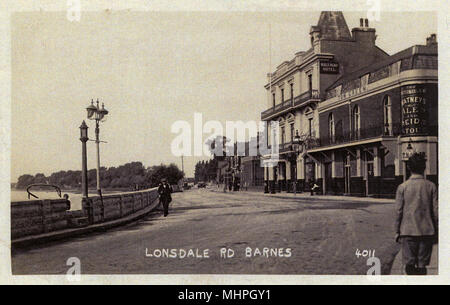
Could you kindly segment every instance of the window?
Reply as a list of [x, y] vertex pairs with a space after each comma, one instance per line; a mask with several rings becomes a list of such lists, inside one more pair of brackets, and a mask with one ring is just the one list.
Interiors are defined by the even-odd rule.
[[360, 110], [358, 105], [355, 105], [352, 112], [352, 133], [353, 139], [359, 139], [360, 135]]
[[281, 144], [284, 144], [285, 142], [285, 127], [281, 127]]
[[330, 144], [335, 142], [335, 131], [334, 118], [333, 113], [331, 113], [329, 114], [328, 123], [328, 132]]
[[294, 96], [293, 87], [293, 83], [290, 83], [290, 97], [292, 103], [293, 101]]
[[383, 100], [384, 110], [384, 135], [391, 136], [393, 135], [392, 124], [392, 112], [391, 101], [390, 96], [385, 96]]
[[284, 88], [282, 88], [281, 91], [281, 103], [285, 102], [284, 101]]
[[291, 143], [293, 142], [294, 138], [294, 124], [292, 124], [294, 123], [290, 124], [290, 135]]
[[273, 107], [275, 107], [276, 103], [275, 94], [273, 91], [272, 95]]
[[306, 108], [304, 114], [306, 118], [308, 121], [308, 134], [310, 137], [314, 137], [315, 136], [314, 127], [314, 113], [313, 109], [309, 106], [307, 107]]
[[308, 91], [311, 92], [312, 90], [312, 74], [308, 74]]

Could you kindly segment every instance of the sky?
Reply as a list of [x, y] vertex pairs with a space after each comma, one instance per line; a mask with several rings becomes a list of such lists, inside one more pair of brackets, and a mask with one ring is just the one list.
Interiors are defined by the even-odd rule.
[[[267, 104], [264, 86], [267, 81], [267, 73], [274, 70], [282, 61], [293, 59], [295, 52], [310, 49], [309, 28], [318, 22], [320, 12], [160, 12], [102, 11], [98, 12], [82, 12], [80, 21], [68, 21], [65, 12], [18, 12], [11, 16], [11, 181], [15, 182], [20, 175], [42, 173], [48, 175], [58, 170], [81, 170], [81, 147], [79, 126], [84, 119], [89, 127], [89, 137], [94, 138], [94, 122], [86, 119], [86, 108], [92, 99], [99, 99], [109, 111], [106, 121], [101, 123], [100, 136], [103, 141], [100, 150], [102, 167], [116, 166], [133, 161], [140, 161], [146, 166], [173, 162], [181, 168], [181, 158], [171, 154], [171, 143], [177, 135], [170, 131], [174, 121], [183, 120], [193, 125], [194, 113], [202, 113], [204, 123], [209, 120], [217, 120], [224, 124], [226, 120], [258, 121]], [[391, 55], [414, 44], [424, 44], [427, 36], [437, 32], [437, 20], [434, 13], [418, 12], [387, 13], [382, 11], [379, 21], [370, 21], [378, 33], [376, 44]], [[184, 157], [185, 176], [193, 176], [195, 163], [208, 157]], [[359, 18], [367, 17], [361, 12], [343, 12], [350, 29], [359, 25]], [[95, 142], [88, 142], [88, 168], [96, 168]]]

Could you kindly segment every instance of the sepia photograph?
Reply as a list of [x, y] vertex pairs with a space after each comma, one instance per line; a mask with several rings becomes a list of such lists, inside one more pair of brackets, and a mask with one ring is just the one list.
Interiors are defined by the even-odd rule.
[[[438, 10], [383, 10], [382, 0], [366, 10], [338, 9], [331, 5], [324, 9], [277, 9], [252, 0], [255, 9], [242, 9], [231, 2], [220, 9], [176, 10], [100, 9], [84, 10], [81, 1], [64, 1], [62, 10], [39, 9], [10, 12], [10, 132], [9, 202], [7, 239], [11, 277], [61, 275], [68, 282], [82, 282], [83, 276], [196, 275], [339, 276], [392, 277], [423, 279], [441, 275], [439, 245], [439, 162], [439, 119], [447, 114], [437, 111], [442, 105], [438, 51], [447, 52], [441, 42]], [[270, 290], [254, 292], [255, 299], [270, 299]], [[188, 289], [178, 297], [190, 298]]]

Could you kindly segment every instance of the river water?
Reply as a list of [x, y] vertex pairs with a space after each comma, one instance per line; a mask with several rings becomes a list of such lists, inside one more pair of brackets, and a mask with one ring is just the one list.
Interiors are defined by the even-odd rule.
[[[11, 189], [11, 201], [22, 201], [46, 199], [58, 199], [59, 197], [56, 191], [31, 191], [35, 195], [39, 197], [37, 199], [31, 196], [29, 200], [27, 191], [23, 190], [17, 190]], [[82, 206], [82, 193], [76, 193], [61, 191], [61, 197], [65, 194], [69, 194], [69, 199], [71, 203], [71, 210], [81, 210]], [[96, 195], [96, 193], [92, 193], [92, 195]]]

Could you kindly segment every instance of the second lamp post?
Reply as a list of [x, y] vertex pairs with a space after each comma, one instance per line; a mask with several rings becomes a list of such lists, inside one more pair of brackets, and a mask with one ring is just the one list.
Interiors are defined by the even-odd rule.
[[295, 166], [294, 167], [294, 181], [293, 186], [294, 196], [296, 196], [297, 190], [297, 159], [300, 153], [302, 152], [303, 148], [303, 143], [301, 138], [298, 133], [298, 129], [296, 132], [295, 138], [294, 136], [292, 143], [292, 147], [294, 152], [293, 161]]
[[95, 143], [96, 141], [97, 155], [97, 169], [96, 173], [97, 183], [97, 192], [100, 196], [101, 194], [100, 179], [100, 155], [99, 142], [100, 144], [99, 135], [99, 122], [101, 121], [105, 121], [105, 117], [108, 113], [108, 111], [104, 108], [104, 104], [102, 102], [102, 106], [100, 109], [98, 98], [96, 102], [97, 106], [94, 105], [94, 101], [92, 100], [90, 105], [86, 108], [87, 112], [87, 118], [91, 120], [95, 120], [96, 124], [95, 135], [96, 133], [96, 138]]

